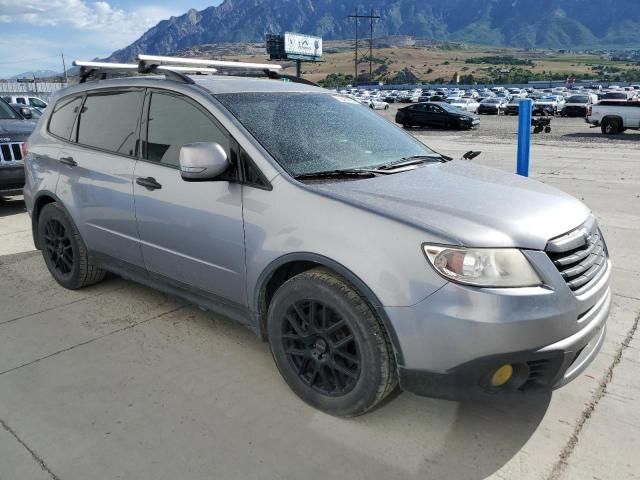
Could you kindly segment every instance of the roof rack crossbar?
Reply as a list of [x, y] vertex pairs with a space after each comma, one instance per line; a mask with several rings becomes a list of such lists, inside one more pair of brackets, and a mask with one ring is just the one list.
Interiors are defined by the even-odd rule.
[[225, 68], [233, 68], [253, 70], [281, 70], [283, 66], [275, 64], [262, 64], [258, 63], [242, 62], [215, 60], [211, 60], [194, 58], [174, 57], [138, 54], [137, 58], [140, 65], [184, 65], [182, 66], [192, 65], [207, 66]]
[[158, 74], [164, 75], [168, 78], [185, 83], [195, 83], [192, 79], [180, 72], [199, 73], [216, 73], [218, 69], [210, 68], [151, 65], [143, 68], [138, 64], [129, 64], [104, 62], [74, 61], [72, 65], [80, 67], [80, 83], [85, 83], [89, 78], [94, 77], [101, 79], [106, 79], [108, 74], [119, 73], [135, 73]]
[[189, 84], [195, 83], [193, 79], [183, 73], [218, 73], [218, 68], [225, 69], [239, 69], [237, 74], [241, 76], [254, 76], [251, 72], [259, 71], [269, 79], [280, 80], [287, 80], [292, 82], [316, 86], [318, 85], [305, 79], [281, 73], [282, 65], [200, 59], [145, 55], [141, 53], [138, 57], [138, 63], [119, 63], [84, 61], [74, 61], [72, 65], [80, 67], [80, 83], [84, 83], [91, 77], [106, 79], [108, 74], [119, 73], [161, 74], [170, 79]]

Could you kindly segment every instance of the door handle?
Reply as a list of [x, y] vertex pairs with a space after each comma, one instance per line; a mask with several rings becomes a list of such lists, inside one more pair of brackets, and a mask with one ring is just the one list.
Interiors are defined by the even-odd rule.
[[150, 190], [153, 190], [162, 188], [162, 185], [156, 181], [153, 177], [149, 177], [143, 178], [140, 177], [136, 179], [136, 183]]
[[59, 159], [60, 163], [64, 164], [70, 167], [74, 167], [77, 166], [77, 162], [70, 156], [66, 157], [62, 157]]

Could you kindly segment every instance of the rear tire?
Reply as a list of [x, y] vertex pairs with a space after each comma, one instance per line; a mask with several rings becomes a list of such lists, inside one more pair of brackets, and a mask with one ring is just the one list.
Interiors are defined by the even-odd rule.
[[620, 132], [620, 127], [619, 123], [617, 119], [606, 119], [602, 121], [601, 128], [602, 134], [609, 135], [616, 134]]
[[351, 417], [363, 414], [374, 407], [397, 387], [397, 374], [394, 353], [384, 327], [368, 305], [349, 283], [326, 268], [316, 268], [292, 277], [277, 290], [270, 304], [267, 321], [268, 336], [273, 357], [280, 372], [291, 389], [303, 400], [314, 407], [331, 415]]
[[58, 203], [54, 202], [44, 206], [38, 218], [38, 241], [46, 265], [53, 278], [62, 286], [68, 289], [79, 289], [100, 282], [105, 276], [106, 272], [92, 264], [89, 259], [86, 247], [75, 225], [63, 208]]

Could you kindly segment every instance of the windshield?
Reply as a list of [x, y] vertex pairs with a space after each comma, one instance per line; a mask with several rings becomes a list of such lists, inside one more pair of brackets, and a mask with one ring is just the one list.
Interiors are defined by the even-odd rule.
[[625, 93], [608, 93], [603, 97], [606, 99], [627, 99], [627, 94]]
[[493, 98], [488, 98], [490, 99], [485, 99], [480, 103], [491, 104], [495, 104], [500, 103], [500, 100]]
[[567, 103], [588, 103], [589, 101], [589, 97], [585, 96], [573, 96], [568, 98]]
[[433, 154], [431, 150], [369, 109], [345, 97], [319, 93], [243, 93], [215, 95], [217, 99], [239, 120], [284, 169], [294, 176], [337, 170], [377, 167], [405, 157]]
[[47, 106], [47, 104], [40, 100], [40, 99], [32, 97], [29, 97], [29, 103], [32, 107], [41, 108], [46, 108]]
[[446, 111], [450, 113], [462, 113], [463, 111], [453, 105], [446, 103], [442, 102], [444, 103], [438, 103], [438, 105], [444, 109]]
[[0, 99], [0, 119], [19, 119], [20, 117], [4, 100]]

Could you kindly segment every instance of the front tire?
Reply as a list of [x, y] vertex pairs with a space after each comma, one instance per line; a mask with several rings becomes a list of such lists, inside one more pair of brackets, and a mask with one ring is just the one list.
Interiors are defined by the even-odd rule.
[[58, 203], [54, 202], [44, 206], [38, 218], [38, 241], [46, 265], [53, 278], [62, 286], [68, 289], [79, 289], [100, 282], [104, 277], [106, 272], [92, 264], [89, 259], [86, 247], [75, 225], [63, 208]]
[[267, 326], [272, 355], [281, 374], [292, 390], [303, 400], [314, 407], [331, 415], [351, 417], [363, 414], [374, 407], [388, 395], [397, 385], [397, 374], [393, 350], [382, 324], [352, 286], [339, 276], [324, 268], [315, 268], [295, 276], [283, 284], [274, 295], [269, 308]]

